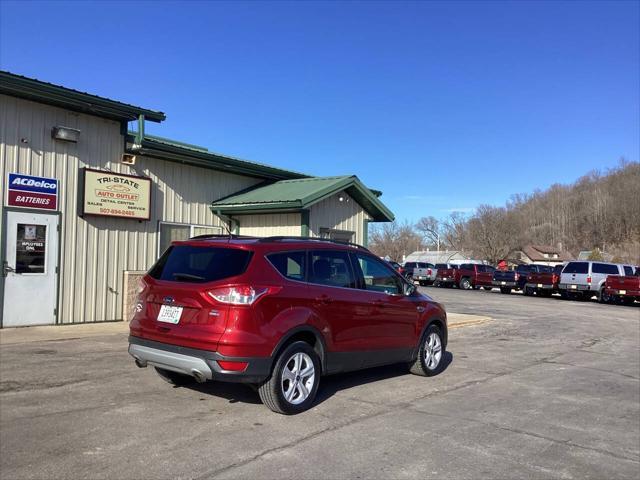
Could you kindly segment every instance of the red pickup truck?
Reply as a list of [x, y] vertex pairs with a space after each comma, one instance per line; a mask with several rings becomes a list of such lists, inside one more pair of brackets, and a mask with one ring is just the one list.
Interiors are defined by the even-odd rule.
[[605, 284], [605, 293], [609, 295], [612, 300], [627, 304], [632, 304], [636, 300], [640, 301], [640, 268], [636, 267], [634, 276], [608, 275]]
[[455, 285], [462, 289], [467, 290], [474, 288], [478, 289], [482, 287], [488, 290], [492, 290], [492, 279], [495, 268], [489, 265], [473, 264], [461, 264], [458, 268], [438, 269], [435, 282], [440, 286], [446, 287]]
[[555, 293], [559, 292], [558, 287], [560, 280], [560, 276], [564, 265], [556, 265], [552, 272], [532, 272], [527, 275], [526, 283], [523, 292], [526, 295], [533, 295], [534, 293], [540, 296], [548, 297]]

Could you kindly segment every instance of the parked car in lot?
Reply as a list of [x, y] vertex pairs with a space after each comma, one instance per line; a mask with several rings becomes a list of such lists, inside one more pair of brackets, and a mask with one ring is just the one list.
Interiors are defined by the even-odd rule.
[[[625, 266], [625, 276], [615, 275], [608, 275], [605, 284], [605, 294], [608, 295], [610, 300], [618, 303], [631, 304], [635, 301], [640, 301], [640, 267], [634, 267], [633, 272], [629, 272], [627, 266]], [[627, 274], [634, 273], [631, 275]]]
[[420, 285], [426, 285], [433, 284], [436, 278], [437, 271], [434, 264], [420, 262], [418, 267], [414, 268], [410, 277], [407, 277], [414, 281], [418, 281]]
[[530, 264], [525, 264], [521, 265], [518, 265], [515, 270], [497, 270], [493, 273], [492, 286], [500, 288], [501, 293], [508, 294], [513, 290], [523, 290], [527, 281], [527, 276], [531, 273], [542, 273], [540, 272], [551, 273], [554, 268], [546, 265]]
[[535, 295], [548, 297], [558, 292], [558, 286], [560, 281], [560, 277], [564, 264], [554, 266], [552, 271], [548, 271], [532, 272], [527, 275], [526, 282], [523, 292], [526, 295]]
[[434, 282], [434, 286], [445, 287], [452, 287], [455, 282], [455, 274], [454, 270], [459, 268], [459, 264], [450, 264], [436, 264], [436, 278]]
[[424, 269], [429, 268], [434, 266], [430, 263], [424, 262], [406, 262], [403, 264], [404, 274], [408, 279], [414, 279], [414, 275], [415, 269], [420, 268]]
[[264, 404], [275, 412], [287, 414], [299, 413], [311, 407], [322, 376], [387, 364], [404, 363], [414, 375], [433, 376], [441, 371], [447, 342], [447, 318], [443, 306], [421, 293], [386, 262], [376, 257], [363, 247], [319, 239], [211, 237], [174, 242], [143, 278], [130, 325], [129, 352], [139, 367], [154, 366], [161, 377], [173, 384], [183, 384], [192, 381], [244, 382], [255, 386]]
[[630, 265], [624, 265], [604, 262], [592, 261], [573, 261], [568, 263], [562, 271], [561, 278], [559, 285], [559, 290], [563, 298], [570, 298], [574, 299], [587, 300], [597, 295], [599, 301], [606, 304], [610, 299], [605, 287], [606, 278], [610, 275], [615, 275], [624, 276], [627, 272], [632, 276], [634, 268]]
[[451, 286], [455, 285], [464, 290], [483, 287], [489, 291], [492, 287], [492, 279], [495, 268], [489, 265], [473, 264], [462, 264], [453, 268], [442, 269], [438, 269], [436, 280], [439, 286]]

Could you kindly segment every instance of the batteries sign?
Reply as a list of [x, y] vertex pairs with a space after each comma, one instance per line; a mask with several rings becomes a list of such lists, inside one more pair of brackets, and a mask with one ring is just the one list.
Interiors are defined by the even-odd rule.
[[8, 206], [50, 210], [57, 210], [58, 190], [58, 180], [53, 178], [39, 177], [28, 175], [13, 173], [8, 173], [7, 204]]

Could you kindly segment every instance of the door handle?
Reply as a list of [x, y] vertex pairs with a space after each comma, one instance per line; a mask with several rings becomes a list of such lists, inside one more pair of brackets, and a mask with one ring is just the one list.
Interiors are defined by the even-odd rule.
[[315, 298], [316, 303], [322, 304], [323, 305], [327, 305], [333, 302], [333, 299], [329, 297], [326, 295], [322, 295], [320, 296]]
[[15, 269], [10, 266], [9, 265], [7, 261], [5, 260], [3, 263], [2, 273], [3, 277], [5, 277], [9, 274], [7, 273], [14, 272], [15, 274]]

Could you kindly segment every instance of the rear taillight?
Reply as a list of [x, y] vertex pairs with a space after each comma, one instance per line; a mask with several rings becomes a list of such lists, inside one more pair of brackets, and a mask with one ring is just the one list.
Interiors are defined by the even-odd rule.
[[430, 268], [427, 269], [427, 274], [430, 275], [432, 274], [432, 269]]
[[519, 274], [517, 273], [515, 273], [514, 277], [515, 281], [518, 281], [519, 279]]
[[245, 371], [248, 365], [248, 362], [225, 361], [221, 360], [217, 360], [217, 362], [223, 370], [230, 371], [235, 371], [240, 372]]
[[592, 282], [592, 278], [593, 277], [589, 276], [587, 278], [587, 283], [591, 284], [590, 283]]
[[147, 287], [146, 281], [145, 283], [143, 279], [139, 279], [136, 291], [136, 300], [133, 307], [134, 311], [133, 314], [139, 313], [143, 311], [145, 303], [144, 302], [144, 297], [143, 293]]
[[240, 286], [231, 286], [214, 289], [207, 292], [210, 297], [220, 303], [232, 305], [252, 305], [260, 298], [266, 295], [275, 293], [279, 291], [282, 287], [274, 287], [256, 286], [242, 285]]

